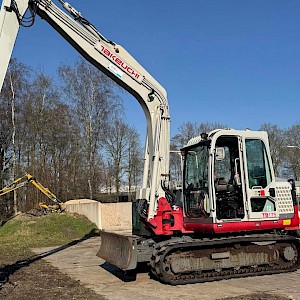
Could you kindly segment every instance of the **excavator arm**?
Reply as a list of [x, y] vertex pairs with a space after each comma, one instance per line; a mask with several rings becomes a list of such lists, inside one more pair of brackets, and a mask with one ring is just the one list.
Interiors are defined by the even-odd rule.
[[0, 196], [2, 196], [13, 191], [18, 189], [22, 187], [28, 183], [28, 181], [26, 175], [15, 180], [0, 190]]
[[[53, 202], [54, 202], [56, 207], [59, 211], [63, 211], [63, 206], [61, 202], [58, 199], [48, 188], [44, 187], [41, 183], [37, 181], [35, 177], [28, 173], [25, 174], [25, 175], [15, 180], [0, 190], [0, 197], [4, 195], [20, 188], [24, 186], [29, 183], [33, 184], [38, 190], [39, 190]], [[49, 206], [42, 202], [38, 205], [44, 209], [48, 209]]]
[[31, 183], [38, 189], [53, 202], [57, 204], [59, 204], [61, 203], [57, 198], [49, 189], [45, 187], [39, 182], [30, 174], [27, 173], [24, 177], [26, 178], [28, 183]]
[[3, 49], [3, 45], [8, 43], [9, 47], [0, 56], [2, 61], [0, 77], [0, 89], [6, 72], [7, 66], [13, 47], [19, 24], [22, 24], [22, 16], [27, 6], [33, 19], [37, 15], [46, 21], [80, 53], [87, 60], [135, 97], [143, 109], [147, 123], [145, 155], [145, 159], [142, 186], [137, 195], [137, 199], [146, 199], [148, 205], [147, 220], [150, 224], [157, 213], [159, 199], [166, 197], [169, 182], [169, 150], [170, 132], [169, 125], [170, 119], [166, 91], [123, 47], [107, 39], [87, 20], [74, 8], [66, 2], [59, 0], [66, 12], [64, 12], [50, 0], [3, 0], [0, 16], [0, 48]]

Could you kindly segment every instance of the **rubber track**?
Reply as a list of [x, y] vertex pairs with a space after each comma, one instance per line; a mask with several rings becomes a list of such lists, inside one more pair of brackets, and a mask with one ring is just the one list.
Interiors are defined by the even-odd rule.
[[[265, 234], [263, 235], [255, 235], [235, 237], [227, 238], [195, 240], [194, 239], [188, 240], [184, 238], [179, 238], [163, 242], [158, 244], [151, 259], [151, 271], [161, 282], [173, 285], [178, 285], [214, 281], [232, 278], [236, 278], [280, 273], [296, 271], [300, 265], [300, 247], [299, 240], [292, 236], [282, 235]], [[171, 274], [165, 271], [164, 262], [169, 254], [173, 253], [180, 250], [191, 250], [192, 248], [207, 247], [211, 249], [217, 246], [228, 246], [240, 243], [249, 244], [252, 242], [266, 242], [269, 241], [276, 241], [276, 243], [289, 243], [295, 245], [297, 252], [297, 258], [287, 263], [283, 266], [275, 265], [252, 267], [242, 267], [239, 269], [225, 269], [218, 272], [214, 270], [210, 272], [195, 272], [176, 274]]]

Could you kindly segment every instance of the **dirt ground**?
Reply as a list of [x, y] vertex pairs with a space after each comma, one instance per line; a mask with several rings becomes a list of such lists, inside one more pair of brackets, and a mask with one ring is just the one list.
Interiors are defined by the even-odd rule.
[[[0, 268], [0, 299], [16, 300], [17, 299], [23, 300], [32, 299], [75, 299], [104, 300], [107, 298], [96, 293], [90, 289], [81, 285], [79, 281], [72, 279], [68, 276], [62, 273], [48, 263], [33, 255], [32, 257], [14, 257], [14, 261], [6, 265], [2, 265]], [[228, 300], [287, 300], [292, 298], [272, 295], [267, 293], [256, 293], [249, 295], [227, 298], [221, 298]]]
[[35, 258], [27, 260], [20, 260], [15, 263], [0, 266], [0, 299], [16, 300], [17, 299], [23, 300], [34, 299], [74, 299], [105, 300], [105, 298], [89, 289], [84, 287], [77, 281], [61, 273], [55, 268], [51, 266], [46, 262], [39, 260], [35, 261]]
[[224, 298], [219, 300], [226, 300], [224, 299], [231, 300], [271, 300], [269, 299], [276, 300], [286, 300], [291, 298], [289, 298], [272, 295], [265, 293], [260, 293], [258, 294], [256, 293], [254, 294], [243, 296], [234, 297], [230, 298]]

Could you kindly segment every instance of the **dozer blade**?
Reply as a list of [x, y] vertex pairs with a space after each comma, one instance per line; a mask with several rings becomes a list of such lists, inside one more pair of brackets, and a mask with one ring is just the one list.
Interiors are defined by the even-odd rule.
[[101, 244], [99, 252], [98, 251], [97, 256], [101, 258], [115, 266], [123, 270], [132, 270], [136, 268], [137, 264], [137, 241], [138, 237], [132, 236], [127, 236], [110, 232], [100, 231], [101, 240]]

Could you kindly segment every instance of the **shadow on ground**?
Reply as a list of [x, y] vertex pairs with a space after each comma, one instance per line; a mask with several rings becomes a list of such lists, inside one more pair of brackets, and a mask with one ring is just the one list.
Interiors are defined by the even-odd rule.
[[22, 268], [27, 267], [33, 263], [53, 254], [61, 251], [75, 245], [80, 243], [91, 238], [99, 235], [98, 231], [96, 229], [92, 229], [90, 232], [83, 237], [79, 239], [73, 241], [65, 245], [60, 246], [49, 251], [36, 255], [34, 255], [28, 258], [21, 260], [19, 260], [13, 264], [0, 266], [0, 289], [5, 283], [9, 281], [9, 277]]
[[138, 263], [137, 269], [133, 270], [124, 271], [113, 265], [107, 262], [104, 263], [99, 266], [102, 268], [124, 282], [128, 282], [135, 281], [138, 273], [150, 273], [150, 268], [148, 264], [144, 263]]

